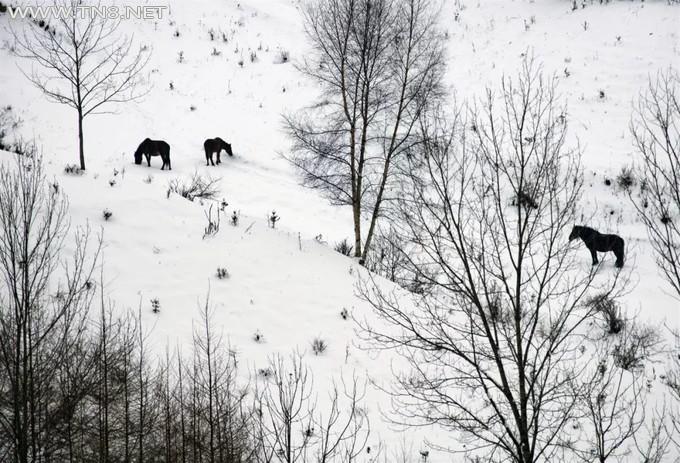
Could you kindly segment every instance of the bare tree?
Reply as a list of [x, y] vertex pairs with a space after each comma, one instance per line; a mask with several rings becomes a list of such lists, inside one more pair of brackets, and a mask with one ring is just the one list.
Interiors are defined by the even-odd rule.
[[[659, 269], [678, 297], [680, 297], [680, 76], [676, 70], [670, 69], [650, 81], [647, 89], [641, 94], [631, 124], [631, 130], [641, 162], [640, 195], [629, 192], [629, 196], [646, 228]], [[670, 436], [677, 435], [680, 421], [680, 385], [680, 355], [677, 350], [678, 334], [671, 329], [676, 345], [671, 357], [671, 365], [666, 379], [672, 405], [662, 414], [671, 424], [665, 425], [665, 420], [659, 419], [655, 425], [660, 431], [666, 426], [671, 426]], [[656, 451], [661, 459], [669, 443], [660, 438], [651, 443], [660, 445], [663, 451]], [[680, 438], [672, 441], [680, 449]]]
[[[236, 354], [224, 343], [222, 335], [211, 327], [212, 310], [208, 295], [202, 308], [200, 324], [194, 330], [193, 345], [194, 353], [193, 364], [188, 368], [194, 402], [189, 412], [189, 433], [193, 435], [193, 451], [201, 455], [208, 462], [229, 462], [250, 461], [250, 455], [254, 450], [251, 441], [251, 430], [250, 409], [245, 406], [248, 389], [239, 385], [236, 377], [237, 369]], [[187, 460], [189, 455], [183, 455]], [[198, 460], [203, 461], [200, 456]]]
[[[384, 291], [370, 276], [359, 285], [360, 292], [376, 311], [377, 321], [359, 321], [368, 347], [396, 350], [405, 360], [409, 371], [396, 374], [395, 386], [388, 389], [394, 401], [394, 420], [405, 425], [438, 425], [459, 435], [469, 456], [485, 461], [548, 462], [557, 453], [568, 422], [579, 414], [580, 396], [586, 391], [588, 372], [595, 366], [583, 348], [585, 323], [594, 313], [587, 296], [613, 290], [621, 272], [611, 269], [611, 278], [599, 274], [601, 268], [585, 268], [566, 238], [577, 217], [576, 208], [583, 188], [579, 149], [566, 147], [567, 115], [555, 96], [555, 80], [544, 78], [532, 60], [524, 61], [518, 80], [504, 78], [499, 96], [489, 90], [465, 118], [460, 112], [449, 116], [436, 108], [420, 122], [420, 156], [412, 156], [405, 170], [401, 196], [396, 205], [394, 228], [404, 239], [401, 249], [412, 279], [421, 281], [421, 294]], [[432, 444], [455, 452], [451, 446]]]
[[45, 457], [47, 437], [55, 425], [63, 408], [55, 395], [55, 380], [65, 357], [74, 355], [71, 342], [81, 328], [93, 294], [91, 278], [99, 247], [95, 249], [93, 255], [88, 255], [89, 235], [88, 230], [79, 230], [75, 237], [75, 251], [69, 260], [62, 255], [64, 241], [68, 232], [67, 203], [60, 191], [46, 183], [41, 160], [37, 155], [31, 156], [18, 156], [15, 166], [0, 165], [0, 449], [15, 462], [39, 461]]
[[659, 74], [656, 80], [651, 80], [647, 89], [640, 97], [631, 125], [631, 129], [642, 167], [641, 192], [639, 197], [629, 194], [645, 226], [656, 257], [656, 261], [664, 276], [676, 293], [680, 296], [680, 77], [676, 71], [670, 70], [664, 73]]
[[672, 434], [668, 432], [667, 425], [668, 416], [664, 406], [660, 410], [656, 410], [649, 423], [645, 423], [643, 427], [643, 432], [638, 433], [633, 435], [634, 442], [640, 461], [647, 463], [660, 463], [667, 461], [665, 458], [669, 452]]
[[315, 405], [312, 400], [312, 377], [300, 354], [292, 354], [289, 361], [278, 355], [270, 359], [265, 380], [256, 393], [255, 413], [256, 421], [256, 440], [260, 447], [256, 455], [257, 462], [268, 463], [276, 461], [286, 463], [293, 463], [306, 460], [310, 449], [310, 443], [314, 437], [313, 412]]
[[132, 101], [145, 93], [141, 86], [142, 71], [150, 55], [144, 48], [134, 49], [132, 37], [121, 36], [118, 32], [120, 21], [93, 14], [89, 17], [79, 13], [80, 0], [54, 0], [64, 15], [54, 19], [55, 23], [46, 27], [35, 21], [28, 22], [23, 30], [12, 30], [16, 45], [16, 54], [31, 61], [38, 66], [23, 72], [29, 80], [52, 101], [74, 108], [77, 114], [80, 168], [85, 171], [84, 137], [83, 122], [87, 115], [101, 113], [108, 104]]
[[311, 461], [319, 463], [330, 463], [334, 462], [351, 463], [357, 461], [361, 455], [376, 459], [380, 453], [380, 448], [371, 450], [367, 445], [370, 437], [370, 423], [362, 405], [366, 389], [365, 384], [361, 385], [355, 375], [350, 382], [342, 381], [342, 389], [334, 382], [329, 393], [326, 405], [318, 408], [313, 389], [313, 378], [300, 353], [294, 353], [287, 359], [280, 356], [270, 357], [268, 369], [262, 370], [255, 398], [255, 440], [257, 444], [256, 461], [263, 463], [277, 462], [288, 463]]
[[671, 439], [676, 448], [680, 449], [680, 331], [671, 331], [673, 342], [670, 354], [670, 367], [664, 381], [670, 390], [670, 394], [673, 404], [669, 413], [670, 427], [670, 433]]
[[359, 456], [366, 453], [366, 448], [370, 435], [370, 423], [365, 410], [361, 408], [366, 389], [365, 383], [361, 387], [355, 375], [349, 385], [343, 381], [341, 393], [336, 383], [333, 385], [328, 397], [330, 405], [325, 416], [320, 411], [314, 419], [318, 435], [315, 451], [315, 462], [320, 463], [330, 463], [336, 461], [351, 463], [357, 461]]
[[[305, 29], [314, 51], [298, 69], [322, 86], [323, 92], [317, 102], [297, 115], [285, 117], [285, 125], [293, 141], [293, 152], [287, 158], [303, 173], [303, 185], [321, 190], [334, 205], [352, 205], [354, 228], [354, 254], [363, 261], [368, 253], [384, 201], [391, 197], [394, 167], [410, 145], [414, 126], [425, 105], [441, 95], [440, 83], [443, 70], [443, 39], [436, 26], [436, 9], [430, 0], [325, 0], [306, 3], [303, 9]], [[368, 230], [364, 237], [361, 226], [364, 219], [368, 219]]]
[[642, 376], [640, 371], [629, 372], [616, 366], [611, 356], [610, 342], [605, 342], [601, 349], [597, 368], [592, 371], [591, 377], [584, 381], [586, 386], [582, 392], [581, 403], [586, 425], [581, 427], [582, 436], [572, 449], [574, 454], [583, 462], [594, 462], [619, 461], [631, 452], [633, 438], [643, 426], [645, 420], [646, 390], [642, 382]]

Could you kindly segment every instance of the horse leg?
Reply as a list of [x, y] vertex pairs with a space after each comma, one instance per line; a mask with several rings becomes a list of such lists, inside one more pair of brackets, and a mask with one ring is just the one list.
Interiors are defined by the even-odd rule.
[[615, 267], [620, 268], [624, 267], [623, 266], [623, 256], [616, 255], [617, 259], [615, 263]]
[[169, 150], [166, 156], [167, 156], [167, 160], [168, 170], [172, 170], [171, 165], [171, 160]]
[[205, 149], [206, 166], [209, 166], [210, 164], [210, 153], [208, 149]]
[[592, 260], [592, 265], [596, 265], [599, 263], [597, 255], [597, 252], [594, 247], [590, 247], [589, 250], [591, 254]]
[[615, 263], [616, 268], [621, 268], [623, 267], [624, 259], [624, 254], [623, 245], [619, 246], [621, 247], [616, 247], [614, 250], [614, 255], [615, 253], [617, 259]]
[[150, 159], [151, 155], [147, 153], [145, 153], [145, 155], [147, 162], [148, 167], [150, 167]]
[[221, 150], [217, 152], [216, 156], [217, 160], [217, 161], [218, 166], [221, 162], [221, 160], [220, 156]]

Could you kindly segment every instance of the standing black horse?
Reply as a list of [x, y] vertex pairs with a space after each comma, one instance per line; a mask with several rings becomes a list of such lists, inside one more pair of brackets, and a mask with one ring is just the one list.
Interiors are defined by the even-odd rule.
[[226, 151], [229, 156], [233, 156], [231, 145], [219, 137], [212, 139], [206, 139], [203, 146], [204, 146], [206, 159], [206, 165], [216, 165], [213, 161], [213, 153], [217, 153], [216, 154], [217, 165], [221, 163], [220, 154], [223, 149]]
[[616, 257], [615, 267], [622, 268], [624, 261], [624, 241], [620, 236], [613, 234], [600, 234], [597, 230], [583, 226], [574, 226], [569, 236], [569, 242], [579, 237], [589, 250], [592, 257], [592, 265], [598, 264], [597, 252], [605, 252], [612, 251]]
[[170, 145], [166, 142], [162, 140], [152, 140], [146, 137], [135, 152], [134, 156], [135, 160], [135, 164], [140, 165], [142, 162], [142, 156], [145, 156], [149, 167], [150, 167], [150, 160], [151, 156], [160, 156], [163, 162], [161, 169], [163, 171], [166, 165], [170, 171], [171, 169], [170, 154]]

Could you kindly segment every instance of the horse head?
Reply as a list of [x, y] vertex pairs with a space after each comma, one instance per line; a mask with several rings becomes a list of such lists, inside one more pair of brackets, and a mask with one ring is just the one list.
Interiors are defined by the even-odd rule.
[[579, 237], [580, 235], [580, 228], [579, 226], [575, 226], [573, 227], [568, 239], [571, 241]]
[[143, 154], [142, 149], [140, 144], [140, 147], [138, 147], [134, 154], [134, 161], [136, 165], [140, 165], [142, 162]]
[[221, 137], [217, 137], [214, 139], [214, 143], [218, 146], [215, 147], [219, 150], [220, 150], [224, 149], [227, 153], [229, 156], [233, 156], [232, 147], [231, 149], [231, 144], [226, 142]]
[[134, 154], [134, 156], [135, 164], [139, 165], [142, 163], [143, 155], [146, 150], [146, 146], [150, 140], [149, 138], [146, 138], [138, 147]]

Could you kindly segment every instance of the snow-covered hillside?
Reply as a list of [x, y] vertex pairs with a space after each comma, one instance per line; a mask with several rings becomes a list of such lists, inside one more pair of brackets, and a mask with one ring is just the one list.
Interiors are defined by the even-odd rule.
[[[7, 15], [0, 15], [0, 105], [10, 105], [23, 122], [19, 134], [37, 141], [50, 172], [68, 194], [73, 225], [88, 224], [103, 233], [106, 292], [120, 309], [141, 306], [146, 325], [153, 326], [151, 337], [158, 349], [189, 341], [199, 308], [209, 290], [215, 310], [214, 321], [251, 371], [272, 353], [304, 350], [320, 390], [342, 370], [371, 376], [379, 382], [390, 377], [390, 359], [358, 349], [354, 323], [340, 316], [343, 308], [359, 318], [367, 314], [368, 306], [354, 294], [357, 275], [363, 271], [356, 262], [333, 251], [333, 243], [351, 235], [351, 210], [331, 206], [316, 192], [301, 188], [296, 171], [279, 155], [290, 148], [281, 126], [281, 115], [310, 103], [317, 90], [293, 66], [307, 51], [297, 0], [168, 0], [169, 14], [159, 21], [126, 21], [121, 29], [151, 49], [149, 93], [139, 102], [111, 107], [116, 113], [91, 116], [85, 122], [85, 150], [89, 167], [83, 176], [64, 175], [64, 166], [77, 160], [76, 114], [70, 109], [47, 101], [25, 78], [19, 68], [31, 65], [11, 55]], [[680, 327], [680, 303], [669, 294], [658, 271], [644, 230], [625, 194], [604, 182], [615, 177], [623, 166], [635, 164], [629, 125], [633, 102], [650, 76], [680, 62], [680, 5], [669, 6], [665, 1], [617, 1], [601, 6], [598, 1], [572, 12], [570, 0], [451, 0], [442, 4], [442, 28], [447, 31], [448, 67], [445, 84], [458, 101], [480, 95], [486, 85], [496, 89], [502, 74], [515, 75], [524, 55], [531, 54], [542, 64], [544, 72], [557, 75], [561, 96], [568, 104], [571, 136], [581, 144], [586, 171], [586, 193], [581, 207], [587, 224], [627, 238], [633, 283], [622, 301], [640, 319]], [[227, 203], [218, 235], [202, 240], [209, 204], [166, 195], [169, 180], [189, 177], [196, 172], [220, 178], [221, 195]], [[152, 167], [133, 165], [133, 151], [145, 137], [165, 140], [171, 145], [172, 171], [160, 171], [160, 159], [152, 158]], [[220, 166], [206, 168], [202, 140], [218, 136], [233, 144], [234, 158], [224, 155]], [[376, 423], [388, 401], [372, 390], [368, 407]], [[374, 427], [395, 448], [404, 437], [383, 423]], [[328, 350], [322, 357], [310, 354], [310, 343], [317, 335], [328, 341]], [[268, 226], [267, 217], [274, 209], [281, 218], [274, 229]], [[449, 456], [431, 451], [429, 462], [452, 461]], [[422, 435], [409, 431], [405, 438], [420, 448]], [[221, 281], [215, 277], [217, 267], [227, 268], [230, 277]], [[232, 210], [241, 214], [238, 226], [228, 224]], [[584, 268], [590, 267], [589, 253], [581, 247]], [[151, 299], [160, 301], [160, 313], [151, 312]], [[113, 212], [110, 221], [102, 218], [104, 208]], [[265, 342], [254, 342], [254, 333], [261, 333]]]

